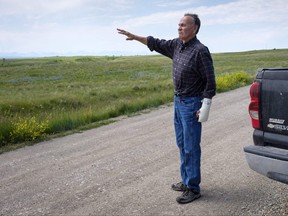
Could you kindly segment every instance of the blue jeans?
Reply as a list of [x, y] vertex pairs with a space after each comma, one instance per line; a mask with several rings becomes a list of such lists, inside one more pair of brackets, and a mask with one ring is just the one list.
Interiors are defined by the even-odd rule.
[[188, 186], [188, 188], [196, 192], [200, 192], [201, 173], [200, 169], [201, 163], [201, 146], [200, 148], [202, 125], [198, 121], [196, 114], [201, 107], [202, 103], [201, 104], [202, 97], [182, 97], [174, 96], [174, 122], [176, 138], [177, 145], [179, 149], [180, 153], [180, 170], [183, 183]]

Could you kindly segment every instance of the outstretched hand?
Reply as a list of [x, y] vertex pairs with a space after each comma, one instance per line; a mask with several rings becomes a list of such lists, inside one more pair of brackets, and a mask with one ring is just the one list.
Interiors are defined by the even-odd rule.
[[133, 38], [134, 35], [129, 32], [126, 31], [122, 29], [117, 28], [117, 30], [119, 34], [123, 34], [123, 35], [127, 36], [126, 40], [134, 40], [134, 36]]
[[131, 33], [122, 29], [117, 28], [118, 33], [123, 35], [127, 36], [126, 40], [135, 40], [140, 42], [144, 44], [145, 45], [147, 45], [148, 41], [147, 42], [147, 37], [139, 36]]

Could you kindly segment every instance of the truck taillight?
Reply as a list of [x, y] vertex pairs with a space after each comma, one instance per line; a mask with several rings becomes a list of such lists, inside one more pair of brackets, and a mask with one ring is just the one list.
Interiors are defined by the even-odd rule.
[[254, 82], [250, 88], [250, 96], [251, 100], [249, 106], [249, 112], [252, 122], [253, 129], [254, 128], [260, 128], [259, 111], [259, 101], [260, 83], [258, 82]]

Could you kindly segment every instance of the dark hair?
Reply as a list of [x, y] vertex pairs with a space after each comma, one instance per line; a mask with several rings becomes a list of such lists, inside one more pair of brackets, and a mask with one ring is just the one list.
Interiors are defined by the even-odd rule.
[[196, 35], [198, 33], [201, 25], [201, 22], [197, 14], [186, 13], [186, 14], [183, 15], [185, 16], [189, 16], [193, 18], [194, 22], [194, 24], [198, 26], [198, 30], [197, 28]]

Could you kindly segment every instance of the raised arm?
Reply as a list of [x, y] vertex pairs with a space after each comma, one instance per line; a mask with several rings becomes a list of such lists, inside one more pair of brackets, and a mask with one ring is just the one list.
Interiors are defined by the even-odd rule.
[[147, 45], [147, 37], [144, 37], [136, 35], [133, 34], [124, 30], [120, 29], [117, 28], [118, 33], [127, 36], [126, 40], [135, 40], [140, 42], [145, 45]]

